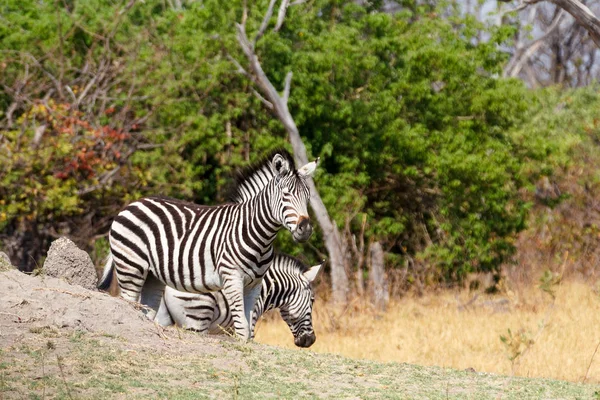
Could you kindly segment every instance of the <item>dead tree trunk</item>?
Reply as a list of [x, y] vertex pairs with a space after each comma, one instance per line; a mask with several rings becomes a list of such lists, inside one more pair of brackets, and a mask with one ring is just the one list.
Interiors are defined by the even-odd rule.
[[369, 245], [369, 290], [372, 302], [379, 311], [385, 311], [387, 305], [390, 300], [390, 294], [387, 281], [385, 278], [385, 265], [383, 257], [383, 249], [380, 242], [374, 242]]
[[384, 261], [384, 253], [380, 242], [376, 241], [369, 246], [369, 255], [370, 259], [369, 266], [369, 289], [372, 302], [379, 311], [385, 311], [386, 308], [389, 301], [389, 290], [388, 283], [385, 276]]
[[349, 257], [348, 265], [352, 265], [354, 261], [356, 265], [355, 284], [357, 293], [361, 298], [364, 294], [364, 282], [363, 275], [365, 260], [365, 241], [364, 241], [367, 218], [366, 214], [363, 215], [361, 228], [357, 244], [356, 235], [351, 234], [350, 225], [353, 218], [347, 217], [344, 233], [347, 241], [350, 243], [347, 247], [352, 250], [354, 257]]
[[[282, 96], [276, 90], [266, 75], [255, 53], [255, 47], [257, 42], [264, 33], [272, 15], [275, 0], [271, 0], [267, 11], [258, 32], [252, 42], [248, 39], [245, 25], [248, 11], [245, 8], [241, 23], [236, 24], [238, 32], [238, 41], [249, 63], [249, 72], [244, 69], [236, 60], [231, 59], [241, 73], [245, 74], [258, 88], [260, 93], [255, 92], [265, 105], [274, 112], [287, 131], [293, 150], [295, 161], [299, 166], [308, 163], [306, 148], [300, 136], [298, 129], [288, 108], [288, 101], [292, 76], [292, 72], [287, 73]], [[310, 203], [324, 235], [326, 248], [329, 256], [329, 261], [331, 268], [332, 293], [334, 301], [338, 303], [347, 303], [349, 284], [344, 262], [344, 248], [339, 230], [330, 217], [326, 208], [319, 194], [312, 178], [308, 178], [307, 183], [311, 193]], [[285, 12], [280, 10], [277, 26], [277, 30], [281, 25]], [[280, 7], [287, 7], [288, 3], [284, 1]]]

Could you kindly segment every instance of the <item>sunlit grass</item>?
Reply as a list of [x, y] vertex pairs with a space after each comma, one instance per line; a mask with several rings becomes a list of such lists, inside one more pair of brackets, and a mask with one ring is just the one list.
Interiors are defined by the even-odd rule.
[[[476, 295], [467, 291], [452, 291], [428, 294], [422, 297], [408, 296], [392, 303], [386, 313], [378, 314], [357, 301], [344, 311], [333, 311], [327, 304], [317, 301], [314, 315], [317, 340], [310, 350], [321, 353], [335, 353], [354, 358], [412, 363], [422, 365], [449, 367], [529, 377], [545, 377], [582, 382], [587, 375], [586, 382], [600, 382], [600, 353], [593, 356], [600, 341], [600, 298], [593, 285], [569, 281], [558, 286], [555, 299], [535, 286], [515, 292], [508, 290], [505, 294], [493, 296], [481, 294], [470, 304], [466, 305]], [[294, 347], [292, 336], [284, 322], [279, 318], [267, 318], [257, 326], [256, 341], [290, 348]], [[500, 337], [507, 337], [504, 343]]]

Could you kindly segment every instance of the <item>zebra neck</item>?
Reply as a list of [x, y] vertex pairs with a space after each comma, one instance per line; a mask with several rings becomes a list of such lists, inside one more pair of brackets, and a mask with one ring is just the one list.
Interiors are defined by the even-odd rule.
[[247, 214], [250, 218], [249, 219], [250, 228], [259, 235], [267, 246], [273, 242], [278, 232], [281, 228], [282, 224], [276, 216], [272, 209], [271, 198], [277, 194], [272, 187], [268, 187], [246, 203], [247, 209]]
[[[260, 316], [265, 312], [278, 308], [285, 302], [283, 298], [287, 296], [281, 296], [285, 291], [282, 285], [286, 278], [278, 274], [277, 266], [272, 266], [263, 279], [260, 297]], [[273, 261], [274, 264], [277, 261]]]

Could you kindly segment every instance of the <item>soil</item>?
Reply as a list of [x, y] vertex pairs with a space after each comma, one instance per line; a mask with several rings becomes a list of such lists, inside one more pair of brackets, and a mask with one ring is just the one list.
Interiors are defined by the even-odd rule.
[[78, 285], [91, 290], [96, 290], [97, 276], [94, 265], [89, 255], [84, 251], [80, 249], [70, 240], [64, 237], [62, 237], [52, 242], [43, 266], [44, 274], [51, 277], [62, 278], [71, 284]]
[[[17, 270], [0, 272], [0, 348], [6, 349], [31, 336], [35, 336], [40, 330], [74, 331], [118, 337], [137, 345], [156, 349], [167, 348], [171, 349], [176, 343], [167, 339], [178, 337], [178, 331], [174, 329], [165, 329], [155, 324], [143, 315], [138, 304], [129, 302], [121, 298], [112, 297], [106, 293], [89, 290], [79, 286], [70, 284], [61, 279], [42, 275], [32, 276], [22, 273]], [[181, 351], [191, 348], [209, 354], [216, 350], [217, 339], [194, 334], [196, 340], [180, 342]]]
[[175, 399], [206, 398], [396, 398], [405, 397], [442, 399], [460, 392], [460, 396], [484, 398], [527, 398], [520, 391], [531, 386], [532, 399], [543, 393], [549, 398], [590, 398], [597, 387], [550, 381], [537, 381], [473, 373], [455, 372], [439, 368], [414, 367], [407, 364], [380, 364], [314, 354], [308, 351], [289, 351], [254, 343], [242, 344], [239, 340], [225, 336], [205, 336], [171, 327], [164, 329], [145, 317], [138, 304], [94, 290], [90, 290], [44, 274], [28, 275], [14, 269], [0, 269], [0, 399], [43, 398], [95, 399], [116, 398], [171, 398]]

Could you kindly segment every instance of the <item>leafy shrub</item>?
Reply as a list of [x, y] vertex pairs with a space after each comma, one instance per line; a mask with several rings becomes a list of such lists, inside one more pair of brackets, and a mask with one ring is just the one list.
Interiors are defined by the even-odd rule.
[[[500, 48], [512, 35], [508, 28], [488, 27], [466, 18], [407, 2], [404, 11], [390, 16], [348, 1], [321, 0], [290, 8], [283, 28], [278, 33], [268, 29], [258, 44], [257, 53], [271, 80], [281, 88], [287, 71], [294, 71], [290, 107], [311, 154], [324, 158], [316, 180], [326, 206], [350, 242], [366, 218], [365, 242], [382, 241], [390, 268], [409, 266], [408, 281], [456, 281], [473, 270], [493, 271], [513, 256], [516, 233], [523, 229], [528, 208], [518, 193], [528, 179], [524, 169], [530, 149], [511, 133], [522, 123], [531, 95], [520, 82], [497, 77], [507, 57]], [[106, 234], [108, 224], [119, 208], [135, 196], [158, 193], [209, 204], [225, 201], [229, 171], [285, 141], [284, 130], [255, 95], [249, 80], [238, 72], [231, 58], [242, 60], [233, 25], [242, 18], [242, 2], [205, 1], [184, 3], [184, 10], [175, 10], [159, 0], [121, 4], [98, 0], [72, 3], [5, 2], [2, 11], [11, 24], [0, 28], [0, 45], [9, 55], [2, 63], [0, 102], [4, 115], [0, 144], [11, 151], [5, 157], [10, 169], [1, 176], [5, 218], [0, 229], [3, 243], [35, 231], [40, 243], [20, 247], [45, 249], [47, 241], [55, 234], [77, 235], [89, 250], [95, 237]], [[311, 247], [298, 248], [283, 234], [277, 246], [293, 254], [324, 252], [319, 231]], [[257, 30], [268, 2], [262, 0], [249, 6], [248, 30]], [[36, 127], [48, 126], [38, 147], [34, 146]], [[476, 39], [481, 31], [490, 39], [484, 43]]]

